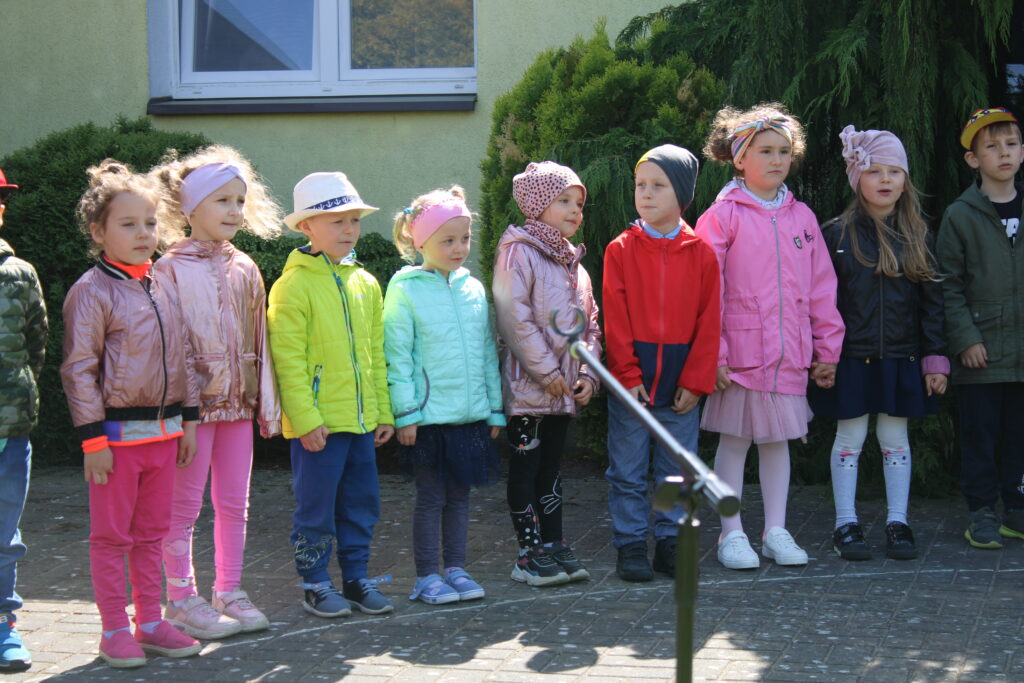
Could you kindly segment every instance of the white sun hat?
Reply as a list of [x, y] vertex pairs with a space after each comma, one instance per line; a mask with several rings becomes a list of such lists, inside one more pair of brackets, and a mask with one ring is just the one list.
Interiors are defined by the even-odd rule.
[[297, 183], [293, 191], [293, 212], [284, 217], [284, 221], [290, 229], [296, 230], [299, 222], [318, 214], [360, 210], [360, 218], [380, 209], [363, 202], [354, 186], [343, 172], [316, 172], [308, 175]]

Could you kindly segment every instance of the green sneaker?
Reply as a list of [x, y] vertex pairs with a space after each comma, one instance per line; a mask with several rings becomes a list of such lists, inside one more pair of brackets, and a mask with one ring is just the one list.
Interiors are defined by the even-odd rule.
[[1000, 535], [1000, 524], [992, 508], [984, 507], [970, 513], [970, 521], [968, 527], [964, 532], [964, 536], [971, 546], [983, 549], [999, 549], [1003, 547]]
[[1024, 509], [1005, 510], [1003, 520], [999, 530], [1000, 535], [1010, 538], [1024, 539]]

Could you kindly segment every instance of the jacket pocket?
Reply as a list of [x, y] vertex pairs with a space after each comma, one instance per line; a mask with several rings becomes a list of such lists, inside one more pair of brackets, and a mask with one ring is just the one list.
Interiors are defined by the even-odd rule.
[[245, 406], [252, 408], [257, 404], [259, 395], [259, 379], [257, 367], [258, 357], [256, 353], [242, 353], [241, 357], [240, 378], [242, 386], [242, 395]]
[[764, 363], [764, 348], [761, 316], [755, 312], [735, 312], [723, 314], [722, 320], [723, 336], [727, 344], [728, 352], [727, 362], [731, 369], [757, 368]]
[[1002, 318], [1002, 304], [993, 303], [989, 304], [983, 304], [979, 303], [971, 307], [972, 313], [972, 320], [982, 336], [989, 362], [1000, 360], [1003, 354], [1003, 346], [1004, 338]]

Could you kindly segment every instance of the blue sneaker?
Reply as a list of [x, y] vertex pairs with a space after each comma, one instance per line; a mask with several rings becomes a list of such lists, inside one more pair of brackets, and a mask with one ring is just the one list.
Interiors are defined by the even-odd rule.
[[426, 604], [435, 605], [452, 603], [460, 600], [459, 592], [437, 574], [435, 573], [417, 579], [413, 592], [410, 596], [410, 600], [418, 599]]
[[15, 617], [11, 614], [0, 614], [0, 671], [10, 672], [15, 671], [23, 671], [29, 669], [32, 662], [30, 653], [24, 646], [19, 633], [15, 629]]
[[303, 608], [314, 615], [326, 618], [344, 617], [351, 615], [351, 608], [348, 602], [330, 581], [315, 583], [302, 583], [301, 585], [304, 590]]
[[375, 581], [365, 578], [343, 581], [343, 595], [354, 607], [367, 614], [379, 614], [391, 612], [394, 608], [392, 602], [377, 589]]
[[445, 583], [457, 592], [459, 600], [464, 601], [479, 599], [485, 597], [485, 591], [466, 571], [460, 568], [451, 568], [447, 570]]

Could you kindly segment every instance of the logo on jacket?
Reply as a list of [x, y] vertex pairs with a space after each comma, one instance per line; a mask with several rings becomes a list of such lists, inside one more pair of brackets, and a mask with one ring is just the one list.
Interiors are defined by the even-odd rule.
[[810, 245], [810, 243], [814, 240], [814, 236], [805, 230], [804, 233], [804, 238], [807, 244]]
[[793, 240], [798, 249], [802, 249], [803, 247], [803, 243], [800, 237], [796, 235], [793, 239]]

